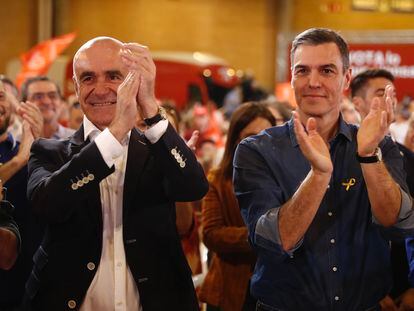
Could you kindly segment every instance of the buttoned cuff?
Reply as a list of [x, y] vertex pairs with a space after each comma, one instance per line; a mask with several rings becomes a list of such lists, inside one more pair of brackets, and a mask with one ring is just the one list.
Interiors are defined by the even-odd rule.
[[106, 164], [110, 169], [114, 164], [116, 159], [121, 156], [123, 151], [123, 147], [119, 141], [114, 137], [108, 128], [107, 128], [97, 136], [94, 141], [96, 144]]
[[[258, 220], [256, 224], [255, 231], [255, 243], [262, 247], [263, 247], [272, 251], [275, 251], [288, 254], [289, 256], [293, 256], [293, 254], [302, 244], [303, 238], [291, 249], [287, 251], [283, 251], [282, 243], [280, 238], [280, 234], [278, 226], [278, 215], [281, 207], [271, 209], [265, 214], [261, 216]], [[274, 244], [276, 244], [278, 249], [274, 249], [275, 248]], [[264, 242], [266, 241], [271, 242], [271, 243]], [[269, 247], [273, 248], [273, 249], [269, 249]]]
[[168, 126], [168, 120], [162, 120], [158, 122], [145, 131], [144, 130], [144, 134], [149, 141], [153, 144], [155, 144], [162, 136], [166, 131]]

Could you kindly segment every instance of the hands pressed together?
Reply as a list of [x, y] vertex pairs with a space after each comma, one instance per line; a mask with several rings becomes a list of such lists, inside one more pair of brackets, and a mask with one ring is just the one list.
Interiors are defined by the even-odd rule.
[[6, 96], [12, 107], [12, 111], [15, 111], [17, 115], [21, 118], [23, 127], [21, 141], [17, 157], [21, 159], [23, 163], [26, 163], [29, 157], [30, 153], [30, 149], [33, 141], [41, 136], [43, 129], [43, 117], [41, 112], [37, 105], [33, 103], [28, 101], [19, 103], [14, 95], [5, 90]]
[[134, 127], [138, 111], [145, 118], [150, 118], [154, 116], [158, 113], [158, 105], [155, 99], [155, 84], [156, 68], [149, 51], [148, 47], [135, 43], [125, 43], [120, 52], [121, 58], [129, 71], [125, 79], [118, 89], [117, 96], [117, 101], [116, 114], [113, 121], [110, 126], [110, 130], [120, 142], [128, 131]]

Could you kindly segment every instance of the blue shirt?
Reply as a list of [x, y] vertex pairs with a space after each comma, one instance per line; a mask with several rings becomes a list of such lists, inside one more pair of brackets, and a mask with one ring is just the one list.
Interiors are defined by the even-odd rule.
[[346, 124], [340, 117], [338, 133], [330, 143], [330, 153], [334, 168], [329, 186], [318, 210], [307, 232], [295, 248], [287, 252], [282, 249], [277, 225], [279, 208], [291, 198], [310, 171], [310, 165], [301, 152], [294, 133], [292, 120], [282, 126], [268, 129], [256, 136], [250, 137], [242, 141], [237, 148], [234, 161], [234, 186], [243, 218], [248, 228], [250, 241], [257, 252], [258, 258], [251, 282], [251, 291], [253, 296], [263, 303], [278, 310], [342, 310], [346, 311], [363, 310], [373, 307], [387, 294], [392, 284], [390, 268], [388, 235], [392, 234], [403, 236], [412, 232], [414, 225], [414, 216], [411, 199], [407, 194], [407, 189], [401, 156], [396, 146], [388, 136], [380, 144], [385, 163], [390, 173], [401, 188], [402, 201], [398, 224], [386, 230], [377, 224], [372, 214], [366, 187], [360, 165], [356, 158], [357, 146], [357, 127]]

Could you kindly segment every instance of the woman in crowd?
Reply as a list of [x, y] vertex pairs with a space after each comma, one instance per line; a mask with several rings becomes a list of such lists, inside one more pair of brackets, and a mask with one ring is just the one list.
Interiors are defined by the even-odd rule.
[[242, 220], [232, 184], [233, 159], [236, 147], [241, 140], [251, 135], [256, 134], [265, 129], [275, 125], [275, 119], [265, 104], [253, 102], [242, 104], [234, 113], [231, 119], [223, 157], [217, 169], [212, 170], [209, 175], [210, 188], [202, 203], [202, 214], [203, 240], [208, 249], [214, 253], [211, 262], [208, 273], [200, 291], [200, 300], [208, 304], [208, 310], [233, 311], [242, 310], [246, 295], [249, 296], [248, 285], [255, 261], [255, 256], [247, 240], [247, 229]]

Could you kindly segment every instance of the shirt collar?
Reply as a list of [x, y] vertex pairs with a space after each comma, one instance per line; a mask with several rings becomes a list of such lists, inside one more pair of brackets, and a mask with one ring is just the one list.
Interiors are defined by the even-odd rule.
[[17, 143], [12, 134], [11, 133], [7, 133], [7, 137], [5, 141], [4, 142], [10, 145], [12, 150], [16, 147]]
[[[352, 141], [352, 136], [351, 132], [350, 127], [343, 119], [341, 114], [340, 113], [339, 120], [339, 125], [338, 132], [334, 138], [331, 140], [333, 141], [340, 135], [344, 136], [348, 141]], [[289, 133], [291, 142], [294, 147], [298, 145], [298, 144], [294, 130], [294, 123], [293, 116], [288, 122]]]
[[[84, 138], [85, 142], [88, 138], [92, 142], [102, 131], [99, 129], [84, 115], [83, 122], [84, 134]], [[129, 143], [130, 135], [131, 135], [131, 131], [129, 131], [126, 138], [125, 139], [122, 143], [122, 145], [125, 145]]]
[[101, 134], [101, 130], [98, 129], [85, 115], [83, 119], [84, 134], [84, 138], [85, 142], [89, 137], [90, 141], [93, 141], [100, 132]]

